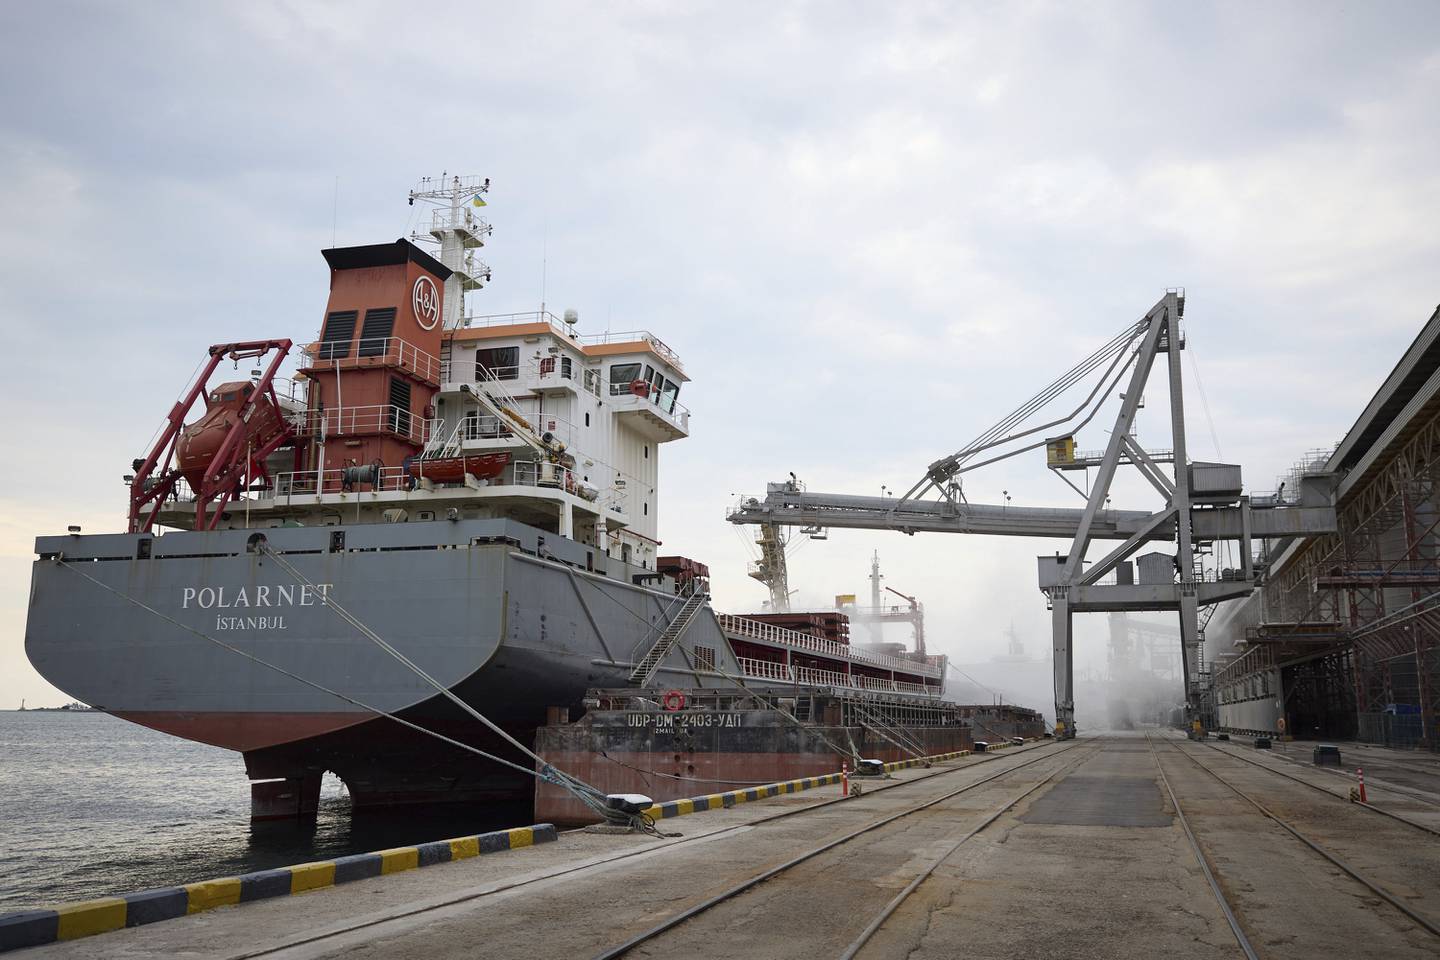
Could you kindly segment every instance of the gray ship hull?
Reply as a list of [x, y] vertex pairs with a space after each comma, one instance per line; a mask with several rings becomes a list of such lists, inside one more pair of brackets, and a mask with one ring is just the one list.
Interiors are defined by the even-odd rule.
[[[324, 770], [341, 776], [358, 805], [529, 795], [529, 778], [395, 722], [387, 713], [528, 766], [527, 760], [341, 618], [327, 601], [333, 600], [457, 695], [528, 745], [551, 707], [578, 711], [586, 688], [620, 685], [680, 606], [674, 594], [632, 582], [655, 575], [594, 554], [593, 549], [508, 520], [443, 521], [263, 530], [266, 544], [299, 572], [306, 586], [250, 541], [255, 530], [39, 538], [25, 643], [29, 659], [46, 679], [73, 697], [148, 727], [243, 752], [251, 778], [316, 783]], [[658, 683], [700, 687], [717, 681], [689, 670], [691, 645], [707, 645], [725, 672], [739, 672], [713, 615], [705, 609], [661, 666]]]

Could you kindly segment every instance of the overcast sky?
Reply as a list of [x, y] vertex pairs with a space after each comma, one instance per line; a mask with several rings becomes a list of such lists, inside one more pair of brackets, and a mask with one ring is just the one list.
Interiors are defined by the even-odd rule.
[[[411, 226], [405, 193], [420, 177], [445, 172], [491, 176], [492, 286], [471, 300], [477, 312], [576, 307], [582, 332], [647, 328], [677, 348], [694, 380], [680, 397], [694, 412], [691, 438], [663, 448], [660, 528], [666, 550], [709, 562], [720, 609], [758, 610], [764, 588], [745, 577], [746, 537], [723, 521], [726, 505], [793, 470], [815, 490], [862, 493], [911, 484], [930, 461], [961, 446], [1179, 285], [1186, 286], [1192, 456], [1242, 462], [1249, 487], [1266, 491], [1303, 451], [1337, 441], [1440, 300], [1440, 121], [1440, 7], [1433, 3], [805, 4], [248, 3], [6, 4], [0, 7], [0, 312], [12, 368], [3, 381], [8, 438], [0, 497], [0, 707], [64, 700], [31, 671], [21, 650], [33, 538], [80, 522], [88, 533], [123, 529], [125, 474], [210, 343], [237, 338], [314, 336], [328, 292], [321, 247], [394, 240]], [[869, 554], [879, 549], [888, 583], [926, 603], [931, 648], [976, 662], [1001, 652], [1010, 621], [1036, 656], [1048, 650], [1048, 623], [1033, 561], [1060, 543], [841, 532], [796, 551], [791, 576], [803, 605], [866, 589]], [[1081, 502], [1030, 456], [972, 474], [966, 490], [977, 501], [1076, 506]], [[1103, 669], [1103, 622], [1081, 618], [1080, 668]], [[1161, 383], [1140, 439], [1165, 445]]]

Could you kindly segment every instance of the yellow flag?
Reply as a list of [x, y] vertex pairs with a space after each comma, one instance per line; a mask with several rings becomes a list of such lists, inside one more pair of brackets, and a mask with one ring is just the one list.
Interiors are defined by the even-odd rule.
[[472, 199], [473, 206], [478, 207], [486, 207], [487, 203], [478, 192]]

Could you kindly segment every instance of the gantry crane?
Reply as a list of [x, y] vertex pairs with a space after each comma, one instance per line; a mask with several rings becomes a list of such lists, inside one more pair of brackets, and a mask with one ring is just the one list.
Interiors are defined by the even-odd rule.
[[[1074, 736], [1072, 625], [1076, 612], [1150, 610], [1174, 611], [1178, 613], [1187, 708], [1190, 719], [1198, 724], [1203, 696], [1197, 677], [1200, 660], [1199, 608], [1249, 594], [1257, 583], [1250, 556], [1252, 540], [1326, 534], [1335, 532], [1334, 475], [1318, 473], [1302, 479], [1298, 505], [1253, 501], [1242, 492], [1239, 465], [1192, 462], [1187, 455], [1181, 363], [1184, 290], [1172, 289], [1134, 323], [962, 449], [931, 464], [921, 479], [899, 499], [806, 492], [795, 480], [767, 485], [766, 499], [746, 498], [727, 517], [732, 523], [751, 524], [1042, 537], [1070, 539], [1067, 553], [1039, 557], [1039, 585], [1052, 613], [1056, 731], [1062, 739]], [[1086, 499], [1082, 509], [1010, 506], [973, 504], [965, 499], [960, 478], [966, 472], [1043, 447], [1052, 471], [1096, 470], [1088, 491], [1068, 484]], [[1171, 450], [1146, 452], [1134, 438], [1134, 424], [1151, 371], [1162, 355], [1169, 377]], [[1134, 467], [1164, 500], [1159, 511], [1109, 509], [1113, 480], [1120, 466]], [[1128, 373], [1104, 452], [1076, 453], [1075, 434], [1091, 422]], [[1238, 540], [1240, 569], [1205, 572], [1197, 563], [1199, 545]], [[1095, 385], [1070, 413], [1032, 425], [1064, 393], [1091, 380]], [[1151, 541], [1173, 541], [1175, 553], [1138, 557], [1139, 578], [1130, 557]], [[1096, 540], [1121, 541], [1098, 560], [1087, 561], [1086, 553]]]

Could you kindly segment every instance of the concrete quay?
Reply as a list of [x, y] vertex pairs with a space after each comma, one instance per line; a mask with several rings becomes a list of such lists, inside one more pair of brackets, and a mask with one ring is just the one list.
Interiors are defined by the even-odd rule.
[[[693, 915], [631, 948], [624, 956], [759, 957], [793, 955], [876, 958], [1157, 956], [1199, 958], [1244, 956], [1221, 897], [1256, 957], [1435, 957], [1440, 948], [1440, 835], [1348, 802], [1341, 779], [1274, 756], [1245, 763], [1257, 753], [1248, 743], [1198, 744], [1153, 731], [1052, 742], [896, 771], [883, 783], [867, 781], [863, 795], [838, 802], [839, 786], [827, 786], [658, 821], [667, 838], [567, 830], [553, 843], [462, 860], [7, 954], [14, 957], [196, 958], [445, 957], [619, 956], [613, 949], [686, 911]], [[1165, 785], [1169, 785], [1217, 883], [1212, 890]], [[1272, 766], [1331, 787], [1333, 794], [1269, 771]], [[1406, 795], [1407, 817], [1428, 817], [1423, 800]], [[1401, 800], [1381, 793], [1369, 798], [1376, 808]], [[1343, 870], [1294, 834], [1337, 859]]]

